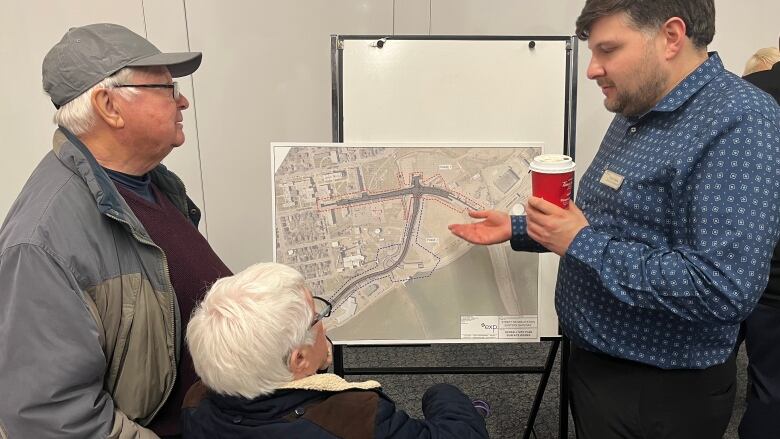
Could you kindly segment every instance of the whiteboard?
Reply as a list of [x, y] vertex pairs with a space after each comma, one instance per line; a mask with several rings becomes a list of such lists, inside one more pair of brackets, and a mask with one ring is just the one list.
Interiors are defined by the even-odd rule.
[[[577, 39], [569, 36], [506, 36], [484, 37], [434, 36], [345, 36], [334, 35], [331, 39], [333, 105], [333, 142], [445, 142], [494, 143], [537, 142], [543, 144], [543, 152], [574, 155]], [[559, 258], [552, 253], [540, 254], [540, 335], [546, 338], [559, 335], [554, 307], [554, 292]]]

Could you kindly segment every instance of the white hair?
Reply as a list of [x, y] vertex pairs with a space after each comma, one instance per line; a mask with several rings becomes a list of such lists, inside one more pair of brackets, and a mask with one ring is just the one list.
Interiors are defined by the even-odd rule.
[[743, 76], [757, 72], [766, 70], [770, 70], [775, 63], [780, 62], [780, 49], [773, 47], [766, 47], [758, 50], [746, 63], [745, 69], [743, 73]]
[[[53, 117], [54, 123], [65, 128], [75, 135], [80, 135], [90, 130], [93, 126], [95, 122], [95, 115], [92, 107], [91, 96], [95, 90], [112, 88], [118, 85], [131, 83], [133, 76], [140, 69], [134, 68], [123, 68], [114, 74], [106, 78], [92, 87], [88, 90], [59, 108], [55, 113]], [[131, 99], [138, 91], [132, 88], [117, 88], [117, 92], [127, 99]]]
[[287, 364], [293, 348], [314, 344], [316, 333], [309, 330], [314, 313], [307, 299], [309, 294], [302, 275], [293, 268], [278, 263], [261, 263], [252, 266], [235, 275], [218, 280], [195, 309], [188, 324], [186, 336], [195, 370], [207, 387], [220, 394], [250, 398], [270, 394], [282, 385], [291, 381], [293, 376]]

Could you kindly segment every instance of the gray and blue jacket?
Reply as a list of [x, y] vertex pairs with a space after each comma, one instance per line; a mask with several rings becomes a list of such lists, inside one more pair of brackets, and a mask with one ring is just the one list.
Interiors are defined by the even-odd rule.
[[[181, 329], [176, 297], [171, 284], [165, 254], [152, 240], [88, 149], [71, 134], [60, 128], [54, 133], [53, 150], [42, 159], [11, 208], [0, 232], [0, 411], [0, 438], [151, 438], [157, 436], [141, 426], [149, 422], [167, 399], [176, 378]], [[161, 164], [151, 172], [153, 181], [196, 225], [201, 214], [186, 195], [182, 181]]]

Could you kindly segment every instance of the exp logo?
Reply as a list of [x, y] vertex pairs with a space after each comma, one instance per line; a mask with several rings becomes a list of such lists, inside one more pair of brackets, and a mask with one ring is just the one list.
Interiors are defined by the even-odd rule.
[[494, 332], [498, 329], [498, 325], [494, 324], [490, 325], [492, 324], [481, 323], [480, 326], [485, 329], [492, 330], [490, 331]]

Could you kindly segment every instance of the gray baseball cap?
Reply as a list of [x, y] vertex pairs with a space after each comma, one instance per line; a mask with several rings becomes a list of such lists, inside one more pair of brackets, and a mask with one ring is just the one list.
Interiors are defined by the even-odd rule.
[[203, 55], [199, 52], [163, 53], [143, 37], [120, 25], [105, 23], [100, 23], [70, 29], [56, 45], [48, 52], [43, 61], [42, 70], [43, 88], [47, 92], [56, 108], [59, 108], [82, 94], [101, 81], [125, 67], [143, 67], [166, 66], [173, 77], [187, 76], [197, 70]]

